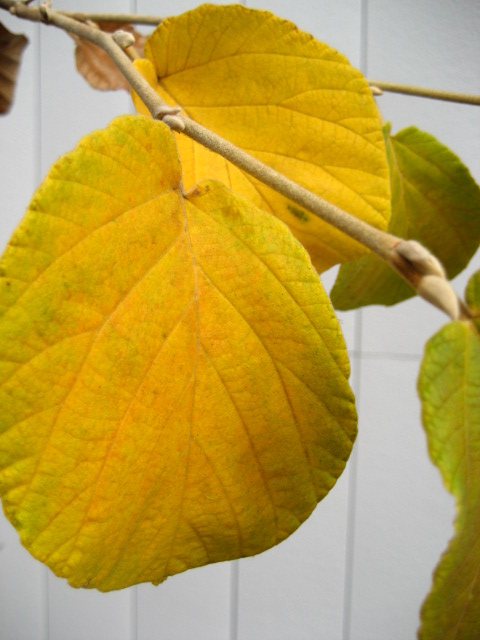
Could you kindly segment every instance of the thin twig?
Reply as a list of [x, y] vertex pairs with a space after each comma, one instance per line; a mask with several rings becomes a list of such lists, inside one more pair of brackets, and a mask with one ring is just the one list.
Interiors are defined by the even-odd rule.
[[[57, 11], [57, 13], [81, 22], [109, 22], [131, 24], [137, 24], [157, 26], [165, 19], [161, 17], [148, 15], [117, 13], [87, 13], [79, 12]], [[19, 4], [28, 5], [34, 0], [0, 0], [0, 8], [9, 10]], [[29, 20], [35, 20], [30, 17]]]
[[76, 12], [58, 11], [60, 14], [82, 22], [109, 22], [131, 24], [138, 24], [156, 26], [160, 24], [164, 19], [156, 16], [129, 14], [119, 14], [97, 13], [82, 13]]
[[397, 93], [414, 96], [438, 100], [466, 104], [480, 106], [480, 96], [436, 90], [384, 82], [381, 81], [369, 80], [369, 83], [372, 88], [377, 88], [383, 91]]

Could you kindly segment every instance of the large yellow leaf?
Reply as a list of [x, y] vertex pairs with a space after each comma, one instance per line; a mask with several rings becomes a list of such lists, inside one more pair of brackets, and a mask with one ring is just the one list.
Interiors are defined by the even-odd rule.
[[18, 529], [25, 547], [73, 585], [109, 590], [145, 581], [159, 582], [171, 575], [203, 564], [255, 554], [279, 542], [295, 530], [331, 488], [345, 466], [356, 432], [354, 401], [348, 384], [349, 366], [342, 335], [328, 299], [306, 253], [283, 224], [217, 182], [205, 182], [184, 194], [174, 136], [165, 125], [143, 117], [126, 116], [84, 139], [76, 150], [55, 164], [0, 261], [0, 403], [0, 491], [7, 516]]
[[[388, 222], [390, 202], [388, 170], [381, 126], [369, 86], [359, 71], [355, 70], [342, 55], [300, 30], [293, 24], [264, 11], [249, 10], [239, 5], [225, 6], [204, 5], [193, 11], [163, 22], [147, 41], [145, 50], [146, 60], [137, 61], [138, 67], [167, 103], [181, 106], [185, 114], [229, 140], [298, 183], [374, 226], [384, 229]], [[185, 136], [180, 134], [178, 141], [186, 187], [192, 186], [200, 179], [215, 177], [287, 223], [296, 236], [308, 250], [317, 269], [322, 271], [334, 264], [359, 257], [367, 250], [324, 223], [314, 216]], [[136, 97], [137, 109], [146, 114], [145, 108]]]

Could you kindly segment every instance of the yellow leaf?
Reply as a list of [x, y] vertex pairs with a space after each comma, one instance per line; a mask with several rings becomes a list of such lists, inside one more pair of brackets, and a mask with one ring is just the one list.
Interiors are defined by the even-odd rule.
[[332, 487], [345, 466], [357, 430], [354, 400], [348, 384], [349, 364], [341, 332], [328, 299], [308, 257], [283, 224], [216, 182], [205, 182], [184, 194], [174, 136], [165, 125], [143, 117], [126, 116], [84, 139], [77, 149], [55, 164], [0, 261], [0, 403], [0, 491], [6, 513], [30, 552], [75, 586], [112, 590], [149, 580], [158, 583], [170, 575], [204, 564], [256, 554], [278, 543], [297, 528]]
[[[137, 66], [166, 102], [181, 106], [186, 115], [232, 142], [288, 177], [352, 214], [381, 229], [387, 226], [390, 207], [389, 177], [381, 126], [369, 86], [360, 72], [354, 69], [342, 55], [285, 21], [268, 12], [247, 9], [239, 5], [223, 6], [204, 5], [196, 10], [164, 21], [147, 41], [144, 60]], [[217, 178], [262, 208], [283, 220], [309, 252], [316, 269], [322, 271], [337, 263], [360, 257], [366, 249], [327, 225], [311, 214], [185, 136], [180, 134], [177, 141], [183, 166], [185, 185], [189, 188], [202, 178]], [[146, 114], [145, 106], [134, 96], [138, 110]]]

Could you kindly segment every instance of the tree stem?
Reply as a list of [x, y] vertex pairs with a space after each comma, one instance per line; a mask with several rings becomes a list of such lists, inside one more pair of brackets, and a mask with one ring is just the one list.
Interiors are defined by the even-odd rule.
[[[138, 24], [156, 26], [162, 22], [163, 18], [156, 16], [135, 14], [115, 13], [90, 13], [62, 11], [55, 11], [57, 13], [81, 22], [109, 22], [131, 24]], [[6, 9], [10, 9], [20, 4], [27, 6], [33, 0], [23, 0], [23, 2], [19, 0], [0, 0], [0, 8]], [[32, 17], [29, 17], [28, 20], [36, 20]], [[19, 15], [18, 11], [14, 11], [15, 15]]]
[[465, 104], [480, 106], [480, 96], [458, 93], [428, 89], [424, 88], [405, 85], [401, 85], [379, 81], [368, 80], [371, 87], [380, 89], [382, 91], [397, 93], [414, 96], [439, 100]]
[[138, 24], [156, 26], [162, 22], [163, 18], [145, 15], [125, 14], [92, 13], [69, 12], [64, 11], [59, 11], [60, 14], [73, 19], [84, 22], [109, 22], [131, 24]]

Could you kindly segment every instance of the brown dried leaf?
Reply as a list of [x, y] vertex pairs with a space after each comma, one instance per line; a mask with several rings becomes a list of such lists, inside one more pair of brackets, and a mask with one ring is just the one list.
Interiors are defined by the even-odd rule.
[[[104, 91], [124, 89], [130, 92], [131, 88], [127, 81], [108, 55], [101, 49], [97, 46], [87, 41], [74, 37], [77, 45], [75, 51], [76, 67], [79, 72], [93, 88]], [[121, 23], [101, 22], [97, 24], [101, 30], [112, 33], [120, 29], [131, 33], [135, 38], [135, 44], [133, 48], [139, 56], [143, 56], [143, 52], [146, 38], [135, 30], [131, 25]]]
[[0, 114], [4, 114], [9, 111], [13, 101], [17, 77], [23, 51], [28, 43], [28, 39], [23, 35], [13, 34], [0, 23]]

